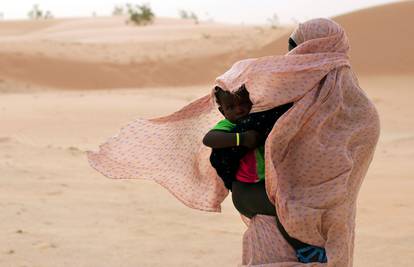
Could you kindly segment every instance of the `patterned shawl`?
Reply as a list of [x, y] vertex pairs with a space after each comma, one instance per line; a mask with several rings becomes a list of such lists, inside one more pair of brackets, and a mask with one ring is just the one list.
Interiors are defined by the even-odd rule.
[[[341, 26], [329, 19], [314, 19], [299, 25], [295, 33], [296, 41], [300, 40], [297, 47], [285, 55], [245, 59], [235, 63], [230, 69], [216, 79], [215, 84], [226, 90], [233, 91], [245, 84], [253, 103], [252, 112], [267, 110], [294, 101], [294, 106], [281, 116], [274, 126], [265, 143], [266, 189], [270, 200], [276, 206], [281, 222], [291, 236], [306, 243], [327, 248], [328, 263], [317, 263], [305, 266], [352, 266], [356, 203], [359, 189], [371, 161], [379, 136], [379, 118], [375, 107], [361, 88], [350, 66], [347, 54], [349, 47], [347, 36]], [[90, 165], [109, 178], [141, 178], [153, 180], [163, 186], [187, 206], [206, 211], [220, 211], [220, 204], [229, 193], [208, 160], [212, 148], [202, 145], [202, 138], [222, 117], [217, 108], [212, 92], [194, 101], [170, 115], [149, 119], [135, 119], [100, 146], [98, 152], [86, 151]], [[273, 216], [258, 215], [249, 220], [242, 216], [248, 228], [243, 237], [243, 265], [262, 265], [280, 267], [305, 265], [297, 262], [293, 250], [280, 235]]]

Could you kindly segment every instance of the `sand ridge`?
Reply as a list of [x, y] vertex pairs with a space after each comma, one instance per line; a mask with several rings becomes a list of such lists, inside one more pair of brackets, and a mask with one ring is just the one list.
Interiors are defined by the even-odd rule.
[[[255, 49], [281, 35], [285, 30], [259, 26], [230, 25], [208, 22], [197, 24], [189, 20], [160, 18], [152, 25], [144, 27], [127, 26], [123, 17], [105, 17], [103, 18], [88, 18], [59, 20], [33, 28], [28, 21], [26, 31], [22, 34], [24, 22], [19, 22], [16, 28], [16, 22], [0, 22], [0, 33], [0, 79], [24, 82], [29, 85], [56, 88], [80, 89], [115, 88], [155, 86], [179, 86], [208, 83], [232, 62], [239, 58], [247, 56], [247, 51]], [[19, 28], [18, 34], [6, 30], [8, 23], [11, 29]]]
[[[37, 85], [54, 88], [83, 89], [167, 86], [186, 86], [196, 84], [206, 84], [228, 68], [234, 62], [242, 58], [285, 54], [287, 49], [287, 39], [293, 28], [270, 29], [270, 27], [231, 25], [207, 22], [196, 25], [190, 20], [159, 18], [154, 25], [143, 27], [126, 26], [124, 17], [65, 19], [40, 22], [0, 22], [0, 79], [4, 80], [24, 82], [29, 85]], [[414, 65], [414, 54], [411, 50], [414, 45], [414, 29], [411, 25], [413, 21], [414, 2], [409, 1], [365, 9], [333, 18], [345, 27], [351, 43], [350, 60], [356, 72], [367, 75], [374, 75], [391, 73], [408, 75], [413, 73]]]

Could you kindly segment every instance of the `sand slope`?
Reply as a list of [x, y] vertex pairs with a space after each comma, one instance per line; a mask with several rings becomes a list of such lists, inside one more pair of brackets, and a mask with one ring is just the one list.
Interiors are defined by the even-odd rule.
[[[351, 46], [350, 56], [353, 67], [357, 73], [370, 75], [387, 74], [414, 74], [414, 55], [413, 51], [414, 43], [414, 1], [403, 2], [384, 5], [365, 9], [333, 18], [344, 27], [349, 38]], [[262, 56], [272, 54], [281, 54], [285, 52], [287, 48], [287, 39], [291, 33], [287, 34], [274, 41], [255, 52], [255, 56]]]
[[82, 89], [157, 86], [178, 86], [208, 83], [238, 58], [244, 57], [247, 51], [256, 49], [281, 35], [283, 30], [276, 30], [264, 27], [238, 26], [206, 22], [195, 24], [189, 20], [158, 18], [153, 25], [143, 27], [127, 26], [124, 17], [108, 17], [103, 18], [71, 19], [37, 23], [34, 27], [30, 21], [22, 22], [0, 22], [0, 79], [24, 82], [29, 85], [39, 85], [45, 87]]
[[[240, 262], [242, 233], [246, 229], [228, 197], [223, 204], [223, 212], [219, 214], [205, 213], [187, 208], [177, 200], [166, 190], [154, 183], [142, 180], [122, 181], [107, 179], [88, 166], [84, 150], [94, 149], [128, 122], [138, 117], [153, 117], [173, 112], [193, 99], [207, 93], [207, 87], [184, 87], [180, 89], [167, 88], [159, 89], [152, 88], [137, 90], [58, 91], [18, 94], [4, 94], [0, 96], [0, 198], [1, 214], [0, 267], [37, 266], [52, 267], [75, 266], [129, 267], [138, 266], [235, 266]], [[356, 244], [355, 249], [355, 267], [408, 267], [413, 266], [414, 218], [411, 212], [414, 206], [413, 190], [414, 186], [412, 163], [414, 159], [414, 110], [410, 102], [414, 95], [411, 85], [414, 81], [412, 77], [383, 76], [379, 78], [361, 78], [361, 86], [374, 101], [379, 109], [382, 127], [380, 142], [373, 162], [362, 187], [358, 204]]]
[[[283, 29], [273, 30], [265, 27], [235, 26], [206, 22], [196, 25], [190, 20], [159, 18], [154, 25], [143, 27], [126, 26], [124, 16], [103, 18], [72, 19], [38, 22], [0, 22], [0, 80], [9, 80], [23, 82], [29, 85], [39, 85], [44, 87], [81, 89], [138, 87], [153, 86], [183, 86], [209, 83], [218, 75], [230, 67], [233, 62], [243, 58], [286, 53], [286, 41], [292, 29]], [[351, 43], [351, 61], [357, 73], [373, 75], [391, 73], [409, 74], [414, 72], [414, 54], [411, 50], [414, 45], [414, 16], [414, 1], [409, 1], [366, 9], [334, 18], [345, 27]]]
[[[123, 17], [110, 18], [64, 19], [30, 22], [24, 21], [0, 22], [0, 234], [0, 267], [59, 267], [212, 266], [235, 266], [241, 262], [241, 241], [245, 227], [228, 197], [224, 202], [222, 213], [214, 214], [188, 209], [158, 184], [142, 180], [108, 180], [88, 165], [84, 150], [94, 150], [127, 123], [138, 117], [145, 118], [169, 114], [195, 99], [208, 93], [215, 77], [237, 60], [245, 57], [286, 53], [286, 38], [292, 29], [273, 30], [263, 27], [232, 26], [214, 23], [195, 25], [190, 21], [160, 18], [154, 25], [143, 28], [125, 26]], [[374, 159], [362, 186], [358, 203], [354, 267], [410, 267], [414, 265], [413, 167], [414, 155], [413, 61], [412, 15], [414, 10], [412, 1], [363, 10], [335, 18], [346, 27], [352, 46], [352, 60], [363, 89], [378, 107], [381, 121], [381, 136]], [[402, 34], [405, 44], [393, 41]]]

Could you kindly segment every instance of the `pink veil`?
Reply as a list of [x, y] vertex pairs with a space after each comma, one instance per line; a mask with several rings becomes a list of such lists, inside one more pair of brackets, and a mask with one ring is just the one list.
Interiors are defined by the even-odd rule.
[[[328, 263], [316, 263], [308, 266], [352, 266], [356, 202], [359, 189], [373, 156], [379, 136], [379, 117], [374, 106], [360, 87], [350, 65], [347, 54], [349, 48], [347, 36], [341, 26], [329, 19], [314, 19], [299, 25], [295, 33], [301, 40], [297, 47], [285, 55], [246, 59], [235, 63], [230, 69], [216, 79], [216, 84], [226, 90], [233, 91], [245, 84], [253, 103], [252, 112], [266, 110], [292, 101], [295, 105], [277, 121], [265, 144], [266, 188], [269, 198], [276, 206], [281, 222], [291, 236], [313, 245], [326, 247]], [[209, 162], [210, 149], [202, 144], [203, 135], [223, 116], [218, 112], [212, 91], [211, 93], [194, 101], [170, 115], [151, 119], [135, 119], [100, 146], [98, 152], [86, 151], [91, 166], [106, 176], [112, 178], [132, 178], [153, 180], [163, 186], [188, 207], [208, 211], [220, 212], [220, 204], [229, 193]], [[293, 251], [282, 237], [272, 216], [258, 215], [251, 220], [241, 216], [248, 226], [243, 238], [243, 256], [242, 265], [291, 266], [303, 266], [296, 261]]]

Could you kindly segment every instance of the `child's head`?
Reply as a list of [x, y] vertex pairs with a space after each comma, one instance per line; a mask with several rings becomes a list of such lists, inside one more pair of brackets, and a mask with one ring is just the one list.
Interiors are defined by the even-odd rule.
[[237, 91], [233, 93], [225, 91], [221, 88], [217, 86], [215, 88], [214, 93], [216, 101], [219, 106], [219, 110], [223, 115], [227, 119], [236, 124], [239, 119], [244, 117], [249, 114], [253, 104], [252, 103], [249, 97], [249, 93], [243, 84]]

